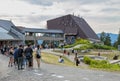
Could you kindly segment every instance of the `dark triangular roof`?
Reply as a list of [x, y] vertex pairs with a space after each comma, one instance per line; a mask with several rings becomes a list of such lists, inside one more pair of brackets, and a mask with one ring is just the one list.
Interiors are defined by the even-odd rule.
[[93, 30], [86, 21], [82, 18], [75, 16], [71, 15], [72, 18], [76, 23], [79, 27], [81, 31], [83, 31], [86, 37], [92, 39], [99, 39], [95, 32]]
[[67, 15], [53, 19], [47, 21], [47, 28], [50, 29], [60, 29], [64, 31], [64, 33], [70, 35], [68, 34], [73, 34], [80, 38], [83, 38], [93, 40], [99, 40], [98, 36], [96, 34], [84, 19], [80, 17], [69, 14]]

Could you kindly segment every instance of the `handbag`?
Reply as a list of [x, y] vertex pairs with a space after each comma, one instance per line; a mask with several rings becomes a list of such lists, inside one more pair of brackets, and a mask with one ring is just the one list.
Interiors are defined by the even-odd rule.
[[36, 54], [36, 58], [40, 58], [42, 57], [38, 54]]

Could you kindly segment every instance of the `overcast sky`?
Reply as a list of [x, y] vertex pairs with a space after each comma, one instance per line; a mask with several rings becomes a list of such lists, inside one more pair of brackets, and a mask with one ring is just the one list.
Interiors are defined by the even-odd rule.
[[46, 28], [46, 21], [51, 19], [69, 14], [73, 14], [74, 12], [74, 15], [78, 16], [78, 15], [84, 18], [95, 32], [98, 33], [105, 32], [109, 32], [118, 34], [118, 32], [120, 28], [120, 0], [0, 0], [0, 19], [11, 20], [17, 26], [35, 27], [35, 28], [39, 27], [40, 28]]

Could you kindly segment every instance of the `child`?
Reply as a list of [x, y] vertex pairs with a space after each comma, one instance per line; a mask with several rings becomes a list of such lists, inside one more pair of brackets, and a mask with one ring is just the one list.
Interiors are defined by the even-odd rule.
[[64, 60], [61, 55], [58, 60], [59, 63], [64, 63]]

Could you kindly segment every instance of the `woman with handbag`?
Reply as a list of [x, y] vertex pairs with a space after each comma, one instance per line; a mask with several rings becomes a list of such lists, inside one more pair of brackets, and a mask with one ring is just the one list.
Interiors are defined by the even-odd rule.
[[38, 44], [36, 49], [35, 50], [35, 55], [36, 53], [35, 57], [36, 55], [36, 59], [37, 63], [39, 69], [40, 68], [40, 64], [41, 54], [41, 49], [39, 45]]
[[14, 48], [12, 47], [10, 47], [9, 54], [9, 58], [10, 56], [8, 67], [12, 66], [10, 67], [12, 67], [14, 62], [14, 57], [13, 56], [14, 52]]

